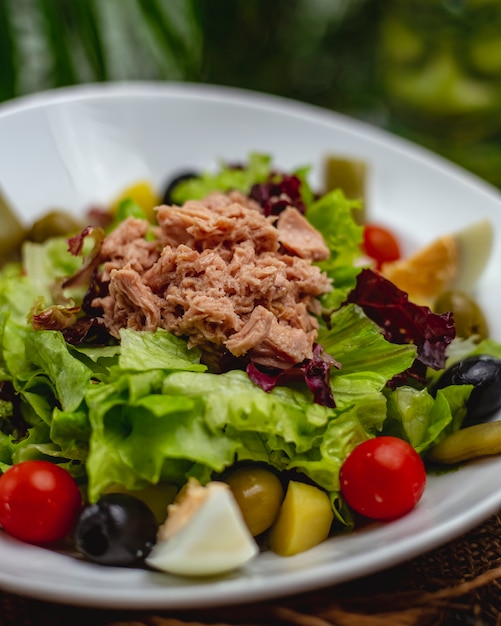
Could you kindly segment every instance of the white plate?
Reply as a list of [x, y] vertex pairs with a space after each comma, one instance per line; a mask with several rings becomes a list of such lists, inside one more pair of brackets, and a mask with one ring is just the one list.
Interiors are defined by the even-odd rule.
[[[127, 184], [145, 175], [161, 188], [170, 175], [186, 168], [214, 168], [217, 158], [242, 161], [251, 150], [272, 153], [278, 166], [285, 168], [313, 164], [313, 182], [320, 182], [322, 158], [330, 152], [366, 159], [370, 167], [369, 212], [372, 219], [391, 225], [410, 246], [428, 242], [433, 238], [487, 216], [494, 223], [497, 233], [501, 233], [501, 196], [486, 184], [426, 151], [362, 123], [317, 108], [273, 97], [221, 88], [190, 85], [144, 83], [94, 86], [63, 90], [27, 98], [0, 107], [0, 185], [27, 222], [55, 205], [77, 211], [90, 202], [108, 201]], [[501, 506], [501, 457], [478, 461], [447, 475], [431, 477], [422, 500], [413, 512], [400, 520], [345, 537], [333, 538], [317, 548], [292, 558], [280, 558], [266, 552], [240, 573], [212, 580], [186, 580], [138, 569], [106, 568], [0, 536], [0, 586], [5, 590], [53, 601], [110, 608], [191, 608], [266, 599], [345, 581], [391, 566], [444, 543], [484, 520]], [[493, 337], [501, 339], [500, 293], [501, 239], [497, 237], [493, 256], [476, 294], [488, 317]]]

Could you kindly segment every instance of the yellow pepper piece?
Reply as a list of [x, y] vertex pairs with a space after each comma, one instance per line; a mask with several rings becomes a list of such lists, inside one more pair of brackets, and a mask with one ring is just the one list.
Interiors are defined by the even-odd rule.
[[291, 556], [305, 551], [321, 543], [328, 537], [334, 516], [329, 498], [326, 492], [314, 486], [296, 481], [290, 481], [277, 519], [271, 529], [269, 538], [271, 550], [282, 556]]
[[110, 208], [111, 213], [115, 215], [121, 202], [127, 199], [131, 199], [139, 205], [144, 212], [149, 221], [154, 222], [156, 221], [154, 208], [161, 204], [161, 199], [149, 181], [139, 181], [123, 190], [115, 200], [111, 203]]

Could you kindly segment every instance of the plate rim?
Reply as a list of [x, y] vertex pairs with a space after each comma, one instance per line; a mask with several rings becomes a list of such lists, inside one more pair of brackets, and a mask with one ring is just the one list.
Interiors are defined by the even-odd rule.
[[427, 162], [444, 171], [447, 175], [457, 177], [487, 194], [501, 199], [501, 190], [472, 172], [424, 146], [361, 118], [311, 103], [276, 94], [238, 87], [199, 82], [140, 80], [123, 80], [125, 81], [91, 82], [48, 89], [38, 92], [26, 94], [0, 103], [0, 119], [32, 109], [74, 101], [115, 99], [119, 97], [128, 97], [141, 98], [155, 96], [174, 98], [181, 96], [197, 100], [204, 99], [216, 102], [226, 102], [230, 100], [236, 104], [280, 112], [285, 106], [289, 115], [293, 114], [301, 118], [310, 117], [315, 121], [339, 126], [343, 123], [348, 124], [350, 133], [361, 135], [385, 146], [400, 149], [412, 158]]

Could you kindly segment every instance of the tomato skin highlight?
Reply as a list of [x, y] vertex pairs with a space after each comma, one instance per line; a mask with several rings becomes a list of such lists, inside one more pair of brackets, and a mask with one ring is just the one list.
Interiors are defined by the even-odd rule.
[[7, 533], [20, 540], [35, 544], [46, 544], [58, 541], [67, 536], [73, 529], [82, 504], [81, 493], [73, 477], [63, 468], [49, 461], [31, 460], [14, 465], [0, 476], [0, 525]]
[[382, 265], [387, 262], [395, 261], [401, 258], [401, 253], [399, 243], [393, 234], [387, 228], [372, 224], [368, 224], [364, 226], [363, 237], [363, 248], [366, 254], [376, 262], [376, 269], [381, 269]]
[[424, 491], [426, 483], [426, 472], [422, 459], [410, 444], [399, 438], [388, 436], [382, 436], [362, 442], [349, 454], [342, 466], [340, 473], [341, 492], [348, 505], [356, 512], [366, 517], [377, 520], [391, 520], [402, 516], [411, 511], [420, 499]]

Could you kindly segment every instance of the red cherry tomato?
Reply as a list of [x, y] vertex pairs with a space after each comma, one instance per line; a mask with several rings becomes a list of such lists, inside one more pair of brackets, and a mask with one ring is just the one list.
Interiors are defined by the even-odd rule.
[[357, 512], [371, 519], [388, 520], [397, 518], [411, 511], [422, 496], [426, 482], [426, 473], [422, 459], [410, 444], [396, 437], [382, 436], [362, 442], [349, 454], [342, 466], [340, 474], [341, 492], [349, 506]]
[[8, 469], [0, 478], [0, 524], [6, 532], [20, 540], [36, 544], [46, 544], [60, 540], [72, 531], [81, 506], [81, 494], [73, 477], [63, 468], [51, 462], [39, 460], [32, 460], [17, 464]]
[[371, 224], [367, 224], [364, 228], [363, 237], [363, 247], [366, 254], [376, 261], [376, 266], [379, 270], [384, 263], [400, 259], [401, 255], [399, 244], [396, 238], [390, 231], [383, 227]]

